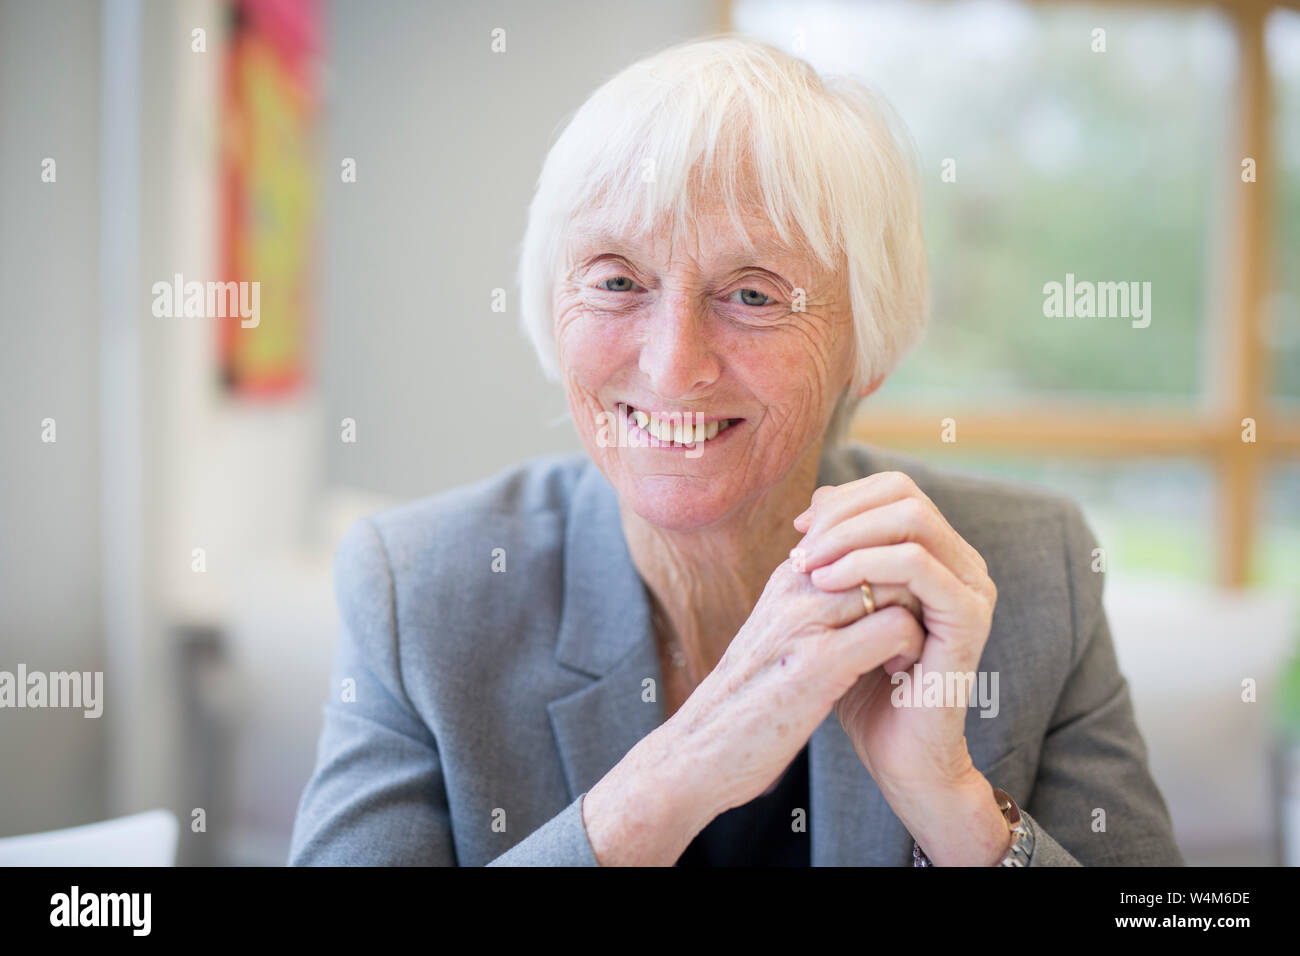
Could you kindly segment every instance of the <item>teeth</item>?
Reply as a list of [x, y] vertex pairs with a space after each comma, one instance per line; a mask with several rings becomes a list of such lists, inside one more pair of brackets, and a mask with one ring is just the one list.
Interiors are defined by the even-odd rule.
[[715, 437], [732, 425], [730, 420], [714, 420], [707, 423], [696, 424], [670, 418], [661, 419], [638, 409], [629, 408], [629, 418], [639, 427], [645, 430], [662, 442], [686, 445], [704, 442]]

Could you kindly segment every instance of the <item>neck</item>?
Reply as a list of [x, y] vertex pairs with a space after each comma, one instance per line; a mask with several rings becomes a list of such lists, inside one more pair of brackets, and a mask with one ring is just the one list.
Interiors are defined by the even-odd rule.
[[647, 587], [652, 601], [669, 633], [662, 636], [675, 641], [686, 657], [688, 672], [695, 684], [714, 668], [734, 636], [748, 619], [771, 574], [803, 536], [792, 526], [793, 518], [806, 508], [816, 485], [821, 446], [819, 441], [779, 483], [710, 526], [688, 531], [670, 531], [648, 523], [625, 506], [621, 506], [621, 520], [631, 559]]

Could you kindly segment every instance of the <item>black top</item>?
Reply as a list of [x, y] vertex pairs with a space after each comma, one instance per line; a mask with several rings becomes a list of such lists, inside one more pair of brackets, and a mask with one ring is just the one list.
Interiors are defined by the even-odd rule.
[[[809, 787], [808, 748], [806, 744], [772, 792], [720, 814], [696, 836], [675, 865], [684, 867], [757, 866], [811, 866], [811, 850], [809, 824]], [[797, 817], [792, 813], [796, 808], [804, 812]]]

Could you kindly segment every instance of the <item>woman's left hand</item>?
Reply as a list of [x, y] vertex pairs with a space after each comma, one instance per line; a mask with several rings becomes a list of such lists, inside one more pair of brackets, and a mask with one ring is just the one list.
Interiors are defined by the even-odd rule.
[[795, 528], [806, 535], [791, 555], [819, 589], [831, 592], [858, 589], [865, 580], [873, 589], [904, 588], [920, 603], [915, 639], [905, 654], [866, 674], [836, 704], [835, 711], [863, 763], [898, 816], [937, 863], [987, 863], [999, 860], [1007, 842], [1007, 830], [992, 798], [991, 785], [972, 764], [964, 734], [969, 702], [943, 700], [943, 706], [896, 706], [891, 702], [892, 674], [911, 671], [918, 660], [923, 672], [944, 678], [944, 687], [954, 687], [947, 675], [975, 673], [989, 635], [997, 592], [982, 556], [954, 530], [934, 504], [905, 473], [883, 471], [843, 485], [818, 487], [809, 509], [795, 519]]

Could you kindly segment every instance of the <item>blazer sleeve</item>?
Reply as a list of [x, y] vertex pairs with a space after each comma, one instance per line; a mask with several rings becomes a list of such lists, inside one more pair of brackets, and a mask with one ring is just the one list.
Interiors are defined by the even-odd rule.
[[1074, 634], [1070, 673], [1060, 694], [1042, 745], [1034, 788], [1023, 810], [1037, 838], [1030, 866], [1184, 865], [1165, 803], [1148, 768], [1146, 747], [1137, 726], [1127, 683], [1120, 671], [1102, 601], [1103, 573], [1092, 571], [1096, 539], [1076, 505], [1068, 502], [1064, 516], [1067, 566], [1070, 578]]
[[[394, 578], [382, 536], [372, 520], [362, 519], [349, 528], [334, 561], [334, 583], [342, 624], [323, 716], [315, 767], [300, 800], [290, 845], [288, 865], [458, 865], [451, 816], [437, 741], [413, 705], [404, 687], [396, 622]], [[597, 865], [580, 814], [583, 793], [551, 820], [488, 865]]]

